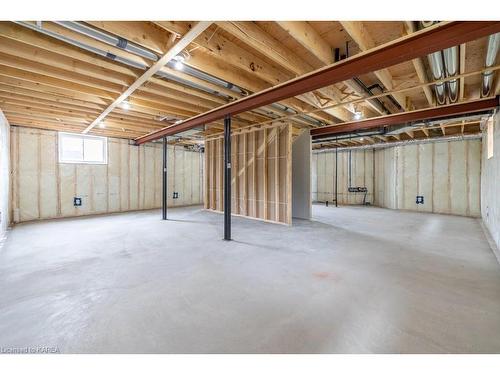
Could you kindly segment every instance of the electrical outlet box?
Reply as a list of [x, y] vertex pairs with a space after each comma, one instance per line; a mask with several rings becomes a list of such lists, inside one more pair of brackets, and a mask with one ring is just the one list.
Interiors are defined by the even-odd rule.
[[177, 192], [173, 192], [173, 199], [178, 199], [179, 197], [179, 193]]
[[74, 197], [74, 204], [75, 208], [77, 206], [81, 206], [82, 204], [82, 198], [80, 197]]
[[424, 204], [424, 196], [416, 196], [416, 204]]

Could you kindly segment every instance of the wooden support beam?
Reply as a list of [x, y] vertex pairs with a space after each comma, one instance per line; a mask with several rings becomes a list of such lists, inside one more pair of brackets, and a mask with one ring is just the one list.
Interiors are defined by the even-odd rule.
[[241, 99], [194, 117], [176, 125], [171, 126], [137, 139], [138, 144], [154, 140], [166, 135], [170, 135], [193, 128], [199, 125], [206, 124], [223, 117], [227, 114], [233, 115], [253, 109], [342, 81], [349, 79], [353, 77], [396, 64], [462, 43], [495, 33], [500, 31], [500, 22], [494, 21], [458, 21], [454, 22], [445, 22], [438, 24], [378, 47], [372, 50], [341, 61], [306, 75]]
[[[428, 80], [424, 64], [421, 57], [419, 57], [412, 60], [413, 65], [419, 79], [420, 83], [427, 83]], [[433, 107], [434, 103], [433, 96], [431, 88], [428, 86], [423, 86], [422, 89], [429, 105]], [[417, 31], [413, 21], [405, 21], [405, 28], [407, 35]]]
[[[460, 74], [464, 74], [465, 72], [466, 58], [466, 44], [464, 43], [459, 46], [459, 59], [460, 61], [459, 66], [459, 70]], [[459, 101], [463, 101], [465, 97], [465, 79], [464, 77], [460, 79], [459, 92]]]
[[[115, 108], [132, 94], [136, 90], [146, 82], [165, 65], [193, 41], [198, 36], [211, 25], [211, 22], [205, 21], [201, 21], [180, 40], [174, 45], [140, 77], [131, 85], [103, 111], [103, 113], [96, 118], [82, 133], [86, 133], [98, 124]], [[171, 42], [173, 42], [172, 38]]]

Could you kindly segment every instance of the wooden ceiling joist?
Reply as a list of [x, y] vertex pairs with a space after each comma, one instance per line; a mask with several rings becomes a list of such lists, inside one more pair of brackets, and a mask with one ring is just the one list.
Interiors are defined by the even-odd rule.
[[[407, 22], [341, 23], [335, 21], [255, 22], [226, 21], [214, 23], [182, 51], [187, 57], [184, 71], [166, 65], [129, 97], [130, 108], [115, 107], [107, 116], [106, 128], [92, 128], [91, 133], [128, 138], [139, 138], [149, 132], [170, 127], [177, 121], [189, 119], [246, 98], [253, 93], [266, 92], [300, 76], [305, 76], [333, 62], [335, 47], [343, 47], [346, 40], [355, 39], [350, 50], [363, 55], [379, 48], [373, 48], [404, 33], [414, 35], [415, 24]], [[78, 131], [87, 126], [166, 52], [173, 37], [183, 38], [197, 22], [181, 21], [106, 21], [72, 22], [44, 21], [40, 23], [23, 22], [0, 22], [0, 103], [9, 121], [15, 119], [17, 125], [36, 126], [37, 122], [51, 129]], [[378, 113], [385, 114], [382, 107], [378, 108], [365, 91], [356, 92], [351, 80], [347, 79], [276, 101], [284, 107], [267, 104], [232, 115], [234, 130], [276, 123], [276, 119], [291, 122], [296, 130], [338, 123], [350, 123], [355, 113], [361, 111], [363, 118], [371, 118]], [[432, 85], [427, 85], [425, 54], [393, 67], [371, 68], [359, 77], [367, 85], [392, 83], [395, 90], [389, 92], [405, 98], [405, 105], [421, 109], [432, 105]], [[483, 67], [485, 53], [471, 35], [471, 41], [460, 42], [460, 102], [479, 96], [480, 80], [465, 72]], [[123, 38], [144, 50], [144, 54], [125, 49], [83, 31], [88, 26], [116, 38]], [[217, 135], [222, 127], [222, 117], [202, 124], [209, 125], [194, 136]], [[385, 96], [374, 95], [389, 109], [395, 109]], [[430, 136], [441, 132], [440, 127], [428, 130]], [[377, 78], [376, 70], [390, 72]], [[499, 80], [494, 79], [495, 90], [500, 90]], [[446, 127], [446, 133], [454, 134], [455, 128]], [[417, 89], [408, 91], [398, 89], [413, 86]], [[193, 67], [206, 75], [193, 74]], [[416, 131], [415, 138], [424, 135], [423, 131]], [[408, 134], [402, 134], [403, 139], [410, 138]], [[209, 75], [220, 80], [208, 79]]]
[[[353, 40], [360, 48], [363, 51], [369, 50], [377, 47], [370, 35], [364, 27], [362, 22], [356, 21], [340, 21], [340, 23]], [[373, 72], [385, 87], [387, 91], [391, 91], [394, 87], [392, 75], [387, 68], [385, 68]], [[398, 94], [394, 94], [393, 97], [403, 109], [406, 109], [406, 101], [404, 95]]]
[[117, 98], [82, 132], [87, 133], [98, 124], [115, 108], [121, 103], [128, 98], [131, 94], [145, 83], [156, 73], [194, 40], [206, 29], [211, 25], [211, 22], [201, 21], [192, 29], [179, 41], [174, 45], [140, 77], [133, 83]]
[[479, 21], [469, 22], [458, 21], [442, 23], [417, 32], [341, 61], [306, 75], [223, 106], [164, 129], [136, 139], [139, 144], [190, 129], [222, 118], [227, 115], [233, 115], [253, 109], [324, 87], [335, 83], [344, 81], [359, 75], [379, 70], [459, 44], [495, 33], [500, 31], [500, 22], [490, 21]]

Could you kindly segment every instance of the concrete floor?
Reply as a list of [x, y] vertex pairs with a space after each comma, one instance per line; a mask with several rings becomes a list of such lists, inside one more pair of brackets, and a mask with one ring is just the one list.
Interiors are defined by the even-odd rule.
[[198, 207], [171, 209], [171, 221], [161, 222], [159, 210], [22, 224], [14, 228], [0, 254], [0, 347], [55, 346], [63, 353], [432, 353], [500, 352], [500, 268], [476, 219], [432, 214], [401, 212], [371, 207], [329, 208], [314, 205], [314, 221], [295, 221], [293, 227], [269, 224], [240, 218], [233, 218], [234, 241], [222, 242], [222, 215], [202, 211]]

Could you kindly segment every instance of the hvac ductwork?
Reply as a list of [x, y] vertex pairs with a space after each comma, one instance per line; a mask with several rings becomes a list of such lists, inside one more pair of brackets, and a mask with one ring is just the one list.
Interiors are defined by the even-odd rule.
[[[485, 64], [486, 69], [495, 65], [498, 53], [500, 42], [500, 33], [489, 35], [488, 41]], [[486, 97], [490, 95], [494, 75], [494, 71], [485, 71], [482, 75], [482, 80], [481, 97]]]
[[[439, 80], [444, 79], [444, 65], [441, 51], [439, 51], [428, 55], [429, 66], [430, 65], [433, 77], [433, 80]], [[434, 86], [437, 103], [441, 105], [446, 103], [446, 92], [444, 83], [439, 83]]]
[[129, 42], [125, 39], [106, 33], [88, 26], [79, 22], [71, 21], [54, 21], [55, 23], [68, 29], [90, 37], [113, 46], [117, 47], [126, 51], [148, 59], [150, 60], [157, 61], [158, 59], [157, 55], [144, 48]]
[[[427, 56], [434, 80], [439, 80], [457, 75], [459, 71], [459, 50], [458, 46], [454, 46], [441, 51], [435, 52]], [[459, 85], [458, 78], [445, 83], [435, 84], [435, 91], [437, 104], [446, 104], [446, 91], [448, 94], [449, 102], [454, 103], [458, 101], [459, 93]], [[421, 21], [421, 27], [424, 28], [432, 25], [436, 22], [430, 21]]]
[[[58, 21], [57, 24], [71, 30], [86, 36], [122, 49], [150, 60], [155, 61], [159, 58], [153, 53], [122, 38], [119, 38], [86, 25], [79, 22], [69, 21]], [[70, 38], [44, 28], [40, 25], [38, 26], [28, 22], [20, 21], [14, 21], [19, 25], [30, 29], [59, 40], [98, 55], [141, 70], [147, 70], [149, 66], [118, 56], [109, 54], [105, 51]], [[246, 93], [242, 89], [230, 83], [200, 71], [185, 64], [184, 69], [184, 73], [219, 86], [229, 89], [237, 93]], [[206, 92], [224, 97], [228, 97], [227, 95], [220, 93], [198, 84], [158, 70], [156, 74], [160, 77]], [[320, 122], [312, 117], [307, 115], [300, 115], [299, 117], [312, 124], [318, 125]], [[297, 113], [292, 110], [283, 106], [278, 103], [274, 103], [269, 106], [291, 113]], [[168, 66], [175, 69], [172, 62], [168, 62]]]
[[[443, 51], [445, 71], [446, 77], [452, 77], [457, 75], [459, 71], [459, 46], [453, 46], [455, 47], [448, 48]], [[454, 80], [447, 81], [448, 95], [450, 102], [454, 103], [458, 101], [459, 88], [459, 84], [458, 79], [452, 79]]]

